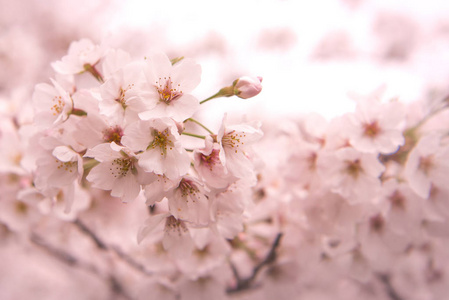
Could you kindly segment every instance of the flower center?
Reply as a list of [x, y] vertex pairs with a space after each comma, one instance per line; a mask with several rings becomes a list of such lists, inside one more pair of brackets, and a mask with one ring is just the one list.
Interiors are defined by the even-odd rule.
[[244, 142], [241, 142], [241, 139], [247, 136], [246, 135], [245, 133], [237, 133], [234, 131], [230, 131], [232, 132], [227, 133], [223, 136], [222, 141], [223, 146], [233, 148], [235, 149], [235, 153], [239, 152], [238, 151], [238, 148], [239, 146], [244, 144]]
[[354, 160], [356, 161], [346, 161], [346, 172], [354, 178], [356, 179], [363, 170], [361, 166], [361, 163], [359, 159]]
[[54, 116], [61, 114], [65, 105], [65, 104], [63, 101], [61, 96], [55, 96], [53, 99], [54, 104], [53, 105], [51, 108], [52, 111]]
[[131, 158], [118, 158], [112, 161], [112, 165], [110, 169], [115, 178], [120, 177], [125, 177], [128, 173], [131, 169], [131, 171], [135, 170], [134, 165], [134, 160]]
[[179, 236], [188, 231], [188, 230], [184, 223], [180, 220], [179, 220], [172, 216], [170, 216], [166, 218], [165, 231], [167, 232], [171, 231], [179, 234]]
[[126, 104], [126, 98], [125, 100], [126, 92], [128, 91], [134, 87], [134, 84], [129, 84], [126, 88], [120, 87], [119, 94], [118, 98], [114, 99], [119, 103], [120, 103], [123, 109], [126, 109], [127, 105]]
[[76, 161], [63, 162], [59, 160], [55, 159], [56, 163], [58, 163], [57, 169], [67, 171], [71, 173], [72, 173], [74, 169], [76, 169], [78, 164], [77, 163]]
[[159, 95], [160, 101], [164, 102], [164, 103], [168, 104], [182, 96], [182, 92], [180, 89], [180, 84], [177, 84], [176, 88], [171, 80], [171, 77], [164, 77], [163, 79], [161, 78], [160, 77], [158, 81], [156, 81], [156, 85]]
[[163, 131], [153, 130], [153, 140], [147, 148], [148, 151], [148, 149], [152, 149], [159, 148], [161, 152], [161, 155], [166, 155], [167, 151], [167, 149], [172, 150], [174, 145], [174, 144], [169, 138], [169, 129], [167, 128]]
[[400, 192], [396, 190], [390, 195], [389, 199], [392, 206], [393, 207], [401, 210], [405, 210], [405, 206], [406, 202], [405, 197]]
[[385, 224], [385, 221], [382, 215], [378, 214], [370, 218], [369, 223], [370, 221], [370, 227], [372, 231], [379, 233], [381, 233], [384, 228]]
[[114, 127], [111, 127], [103, 131], [103, 139], [104, 141], [109, 143], [114, 142], [119, 145], [121, 145], [121, 138], [123, 135], [123, 129], [119, 126], [118, 125]]
[[203, 164], [207, 165], [210, 171], [212, 171], [214, 165], [218, 164], [219, 162], [219, 150], [217, 149], [213, 149], [211, 153], [212, 154], [206, 155], [208, 156], [201, 154], [201, 164]]
[[193, 196], [193, 200], [196, 196], [196, 195], [199, 191], [199, 190], [193, 182], [184, 178], [183, 178], [180, 183], [178, 188], [182, 191], [181, 192], [182, 197], [184, 197]]
[[419, 169], [427, 175], [428, 175], [429, 171], [433, 168], [434, 164], [433, 161], [433, 157], [434, 156], [430, 155], [425, 157], [420, 157], [419, 161], [418, 168]]
[[374, 138], [379, 134], [381, 130], [379, 126], [377, 121], [373, 121], [373, 122], [366, 124], [364, 124], [364, 135], [370, 138]]

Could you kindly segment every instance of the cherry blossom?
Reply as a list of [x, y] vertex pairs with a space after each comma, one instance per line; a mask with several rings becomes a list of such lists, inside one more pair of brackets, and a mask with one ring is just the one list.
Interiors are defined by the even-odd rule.
[[168, 117], [180, 122], [192, 116], [197, 109], [199, 104], [198, 100], [191, 94], [192, 90], [200, 83], [201, 70], [200, 66], [190, 59], [183, 59], [179, 62], [173, 65], [166, 55], [162, 53], [157, 53], [150, 56], [147, 60], [146, 66], [144, 68], [144, 73], [146, 77], [147, 85], [142, 92], [142, 100], [145, 106], [145, 110], [139, 114], [140, 118], [147, 120], [153, 118]]
[[146, 172], [139, 166], [137, 157], [128, 149], [113, 142], [100, 144], [86, 152], [85, 156], [94, 158], [100, 163], [92, 169], [86, 178], [94, 184], [91, 186], [107, 190], [111, 190], [111, 195], [115, 197], [120, 197], [123, 202], [129, 202], [135, 199], [139, 194], [141, 190], [141, 184], [149, 183], [152, 179], [152, 174]]
[[229, 125], [231, 126], [225, 125], [226, 121], [226, 117], [225, 116], [221, 127], [217, 136], [217, 140], [220, 146], [219, 156], [220, 160], [224, 163], [229, 173], [239, 178], [245, 178], [251, 181], [255, 180], [254, 164], [255, 156], [251, 148], [251, 144], [258, 140], [262, 137], [262, 133], [256, 124], [255, 126], [249, 124]]
[[73, 102], [68, 92], [66, 92], [56, 80], [51, 80], [53, 85], [43, 83], [36, 85], [34, 94], [33, 95], [33, 101], [36, 112], [35, 117], [35, 124], [41, 128], [47, 128], [64, 122], [72, 111], [73, 107]]
[[348, 131], [351, 145], [356, 149], [360, 151], [373, 153], [377, 152], [384, 153], [391, 153], [396, 151], [398, 147], [404, 144], [404, 138], [402, 134], [401, 122], [403, 122], [405, 110], [402, 104], [398, 102], [381, 103], [375, 99], [369, 99], [358, 101], [355, 113], [349, 115], [348, 119], [350, 124], [347, 129]]
[[424, 198], [428, 198], [431, 190], [432, 184], [439, 188], [447, 189], [446, 181], [444, 180], [449, 172], [449, 167], [448, 163], [449, 155], [449, 149], [447, 145], [443, 143], [440, 136], [435, 134], [431, 134], [422, 138], [409, 154], [405, 168], [405, 176], [408, 181], [411, 188], [420, 196]]
[[104, 54], [104, 49], [100, 46], [94, 44], [91, 40], [87, 39], [81, 39], [81, 40], [73, 42], [71, 44], [68, 51], [68, 54], [59, 61], [52, 63], [52, 66], [56, 72], [63, 74], [75, 74], [80, 73], [86, 70], [86, 65], [92, 67], [99, 62], [99, 61]]
[[140, 63], [130, 63], [114, 72], [106, 82], [100, 86], [101, 100], [99, 104], [100, 113], [105, 115], [112, 119], [120, 120], [125, 118], [131, 121], [134, 120], [138, 120], [138, 113], [145, 109], [140, 99], [140, 87], [143, 83], [143, 74], [141, 70], [142, 67]]
[[[241, 122], [229, 124], [226, 112], [220, 124], [221, 115], [204, 102], [225, 97], [251, 98], [261, 92], [262, 77], [243, 76], [199, 102], [193, 94], [201, 79], [201, 67], [189, 58], [170, 58], [161, 52], [133, 60], [131, 53], [82, 39], [71, 44], [66, 56], [52, 64], [54, 72], [49, 83], [36, 84], [32, 98], [27, 87], [9, 94], [0, 89], [0, 227], [1, 253], [8, 271], [7, 284], [26, 274], [34, 278], [37, 273], [22, 262], [44, 261], [50, 268], [40, 268], [55, 285], [93, 281], [98, 290], [72, 295], [98, 299], [166, 298], [171, 299], [386, 299], [444, 299], [447, 295], [448, 278], [449, 190], [446, 183], [449, 175], [448, 126], [448, 99], [443, 96], [439, 101], [411, 104], [396, 100], [382, 103], [377, 95], [357, 99], [355, 110], [327, 119], [318, 114], [293, 115], [288, 118], [252, 112]], [[7, 298], [28, 297], [2, 290], [1, 295]]]
[[254, 77], [244, 76], [240, 78], [235, 82], [234, 87], [237, 91], [235, 94], [239, 97], [243, 99], [245, 99], [253, 97], [257, 95], [261, 92], [262, 88], [262, 77]]
[[176, 125], [171, 119], [164, 118], [162, 119], [154, 119], [146, 121], [139, 121], [132, 124], [127, 127], [122, 138], [122, 144], [127, 146], [132, 150], [136, 152], [140, 151], [138, 163], [145, 171], [163, 175], [170, 179], [175, 179], [186, 174], [190, 167], [190, 159], [187, 153], [181, 145], [179, 134]]
[[211, 187], [216, 188], [224, 188], [226, 187], [238, 178], [229, 173], [224, 162], [220, 159], [223, 157], [220, 153], [221, 148], [219, 144], [213, 141], [209, 135], [205, 141], [205, 148], [197, 150], [194, 155], [194, 159], [195, 169], [198, 173], [201, 178]]

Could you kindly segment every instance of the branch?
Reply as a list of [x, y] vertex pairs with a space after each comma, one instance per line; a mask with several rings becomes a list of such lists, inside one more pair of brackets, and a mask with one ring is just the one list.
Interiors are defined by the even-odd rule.
[[102, 278], [103, 277], [95, 266], [89, 263], [81, 261], [69, 253], [61, 249], [55, 247], [51, 245], [40, 236], [35, 233], [31, 233], [30, 240], [32, 243], [39, 247], [43, 250], [49, 255], [71, 267], [76, 267], [80, 269], [84, 270], [95, 275], [103, 279], [103, 280], [107, 280], [111, 289], [115, 295], [121, 296], [125, 299], [130, 300], [133, 299], [127, 294], [117, 278], [112, 275], [107, 278]]
[[237, 270], [234, 264], [230, 262], [231, 269], [237, 282], [236, 286], [232, 288], [228, 288], [227, 291], [229, 294], [238, 292], [249, 289], [252, 285], [256, 277], [260, 271], [263, 267], [272, 263], [275, 262], [277, 256], [276, 254], [276, 250], [279, 246], [282, 235], [282, 233], [278, 233], [265, 259], [255, 266], [252, 273], [249, 277], [242, 279], [239, 275]]
[[384, 285], [387, 293], [391, 300], [403, 300], [403, 298], [398, 294], [394, 288], [391, 283], [390, 276], [387, 274], [378, 273], [377, 276], [377, 277]]
[[77, 219], [72, 223], [79, 228], [81, 232], [87, 235], [94, 243], [99, 249], [106, 252], [111, 251], [117, 255], [119, 259], [120, 259], [124, 262], [129, 266], [138, 271], [148, 276], [153, 275], [152, 271], [149, 271], [141, 264], [115, 246], [109, 246], [104, 242], [89, 228], [79, 219]]

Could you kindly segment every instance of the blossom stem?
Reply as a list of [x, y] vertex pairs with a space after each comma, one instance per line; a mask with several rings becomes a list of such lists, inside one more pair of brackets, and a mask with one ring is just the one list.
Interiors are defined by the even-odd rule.
[[98, 160], [92, 159], [90, 159], [85, 162], [84, 161], [83, 168], [86, 173], [88, 171], [100, 163], [100, 162], [96, 161]]
[[95, 67], [96, 66], [86, 63], [88, 64], [84, 64], [84, 70], [88, 72], [92, 75], [101, 83], [105, 82], [102, 76], [99, 72]]
[[187, 119], [183, 122], [189, 121], [193, 122], [200, 126], [207, 131], [212, 135], [214, 134], [213, 132], [204, 125], [198, 121], [192, 118], [189, 118]]
[[192, 133], [182, 132], [182, 135], [185, 135], [198, 138], [202, 139], [206, 139], [206, 136], [194, 134]]
[[229, 97], [235, 95], [234, 87], [233, 86], [229, 86], [221, 89], [215, 94], [201, 101], [200, 104], [202, 104], [210, 100], [221, 97]]
[[87, 114], [88, 113], [83, 110], [74, 108], [73, 108], [71, 112], [69, 113], [71, 114], [79, 116], [86, 116]]
[[180, 61], [184, 59], [184, 56], [180, 56], [182, 57], [177, 57], [170, 60], [171, 64], [173, 65]]

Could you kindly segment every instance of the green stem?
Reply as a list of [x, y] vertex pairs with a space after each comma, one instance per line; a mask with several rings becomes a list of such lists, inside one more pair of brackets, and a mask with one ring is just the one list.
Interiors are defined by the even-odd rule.
[[215, 94], [201, 101], [200, 104], [202, 104], [210, 100], [221, 97], [229, 97], [235, 95], [234, 87], [233, 86], [229, 86], [221, 89]]
[[102, 76], [94, 66], [90, 64], [84, 64], [84, 70], [88, 72], [92, 75], [101, 83], [105, 82], [104, 81]]
[[70, 114], [76, 115], [79, 116], [86, 116], [87, 114], [88, 113], [84, 111], [84, 110], [73, 108]]
[[189, 118], [183, 122], [189, 121], [193, 122], [200, 126], [207, 131], [212, 135], [214, 134], [213, 132], [204, 125], [198, 121], [192, 118]]
[[174, 58], [170, 60], [172, 65], [173, 65], [180, 61], [184, 59], [184, 56], [179, 57], [175, 58]]
[[206, 139], [206, 136], [199, 135], [191, 133], [183, 132], [181, 133], [184, 135], [185, 135], [198, 138], [202, 139]]
[[92, 158], [84, 162], [83, 167], [85, 172], [89, 171], [91, 169], [100, 163], [100, 162]]

